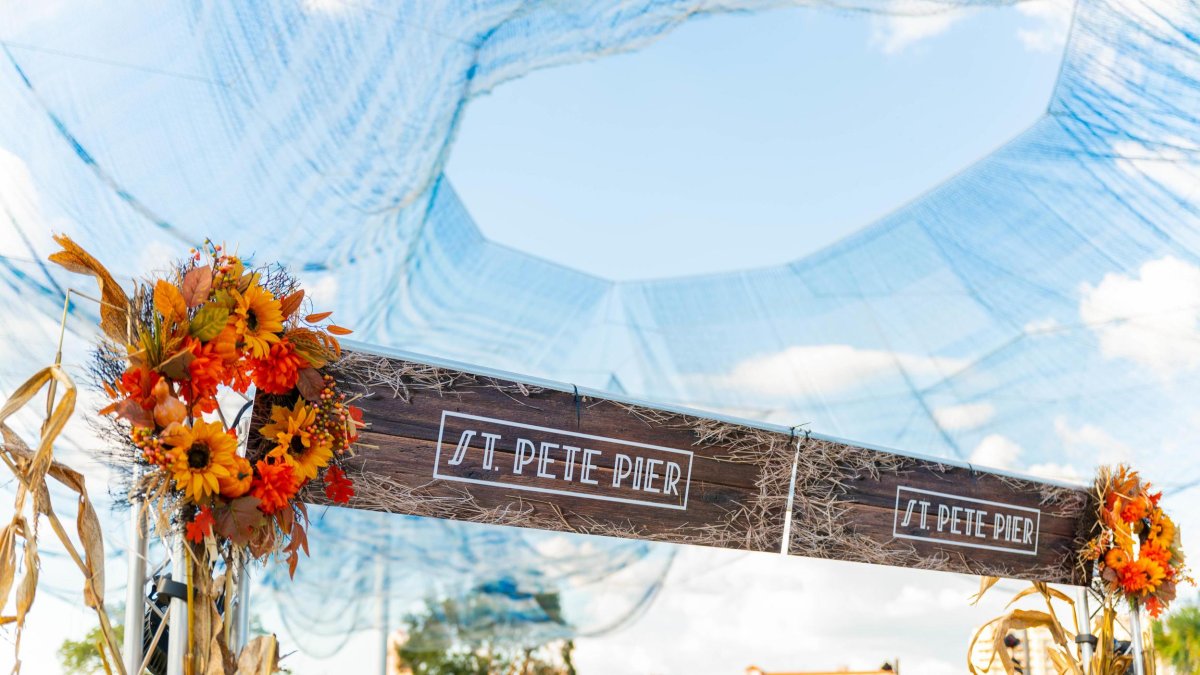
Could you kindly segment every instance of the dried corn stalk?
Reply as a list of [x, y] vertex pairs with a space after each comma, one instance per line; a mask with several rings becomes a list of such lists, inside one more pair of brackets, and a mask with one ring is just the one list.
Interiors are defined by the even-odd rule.
[[[1115, 655], [1110, 647], [1114, 643], [1117, 612], [1109, 597], [1105, 599], [1103, 610], [1090, 629], [1098, 640], [1089, 668], [1085, 669], [1084, 664], [1075, 647], [1075, 638], [1079, 631], [1074, 601], [1068, 596], [1044, 583], [1037, 582], [1016, 594], [1006, 607], [1010, 608], [1020, 600], [1039, 594], [1045, 603], [1046, 611], [1014, 608], [982, 625], [973, 636], [968, 651], [968, 668], [971, 675], [983, 675], [991, 671], [993, 664], [998, 660], [1007, 675], [1013, 675], [1017, 672], [1014, 661], [1004, 644], [1004, 637], [1012, 630], [1042, 627], [1049, 630], [1054, 642], [1048, 653], [1056, 675], [1124, 675], [1132, 662], [1132, 655]], [[986, 664], [978, 664], [973, 660], [976, 644], [990, 632], [993, 644], [991, 657]], [[1069, 629], [1059, 620], [1055, 602], [1064, 603], [1072, 620], [1074, 630]], [[982, 577], [980, 590], [972, 602], [977, 602], [999, 579], [995, 577]], [[1147, 654], [1145, 673], [1154, 675], [1154, 659]]]
[[[104, 648], [100, 653], [107, 666], [124, 675], [125, 671], [110, 621], [104, 609], [104, 565], [103, 542], [98, 518], [87, 493], [83, 476], [53, 459], [53, 446], [74, 410], [77, 394], [75, 383], [59, 365], [53, 365], [41, 370], [19, 387], [0, 410], [0, 458], [19, 481], [11, 521], [0, 530], [0, 611], [6, 608], [18, 570], [18, 539], [20, 543], [22, 575], [14, 596], [14, 614], [0, 617], [0, 624], [15, 623], [14, 662], [13, 674], [20, 672], [19, 648], [24, 622], [35, 598], [40, 564], [38, 552], [38, 529], [39, 515], [46, 518], [69, 556], [79, 568], [84, 578], [83, 602], [97, 613], [104, 639]], [[36, 449], [32, 449], [5, 423], [11, 416], [26, 405], [48, 384], [51, 392]], [[77, 535], [80, 543], [79, 549], [64, 529], [53, 508], [47, 484], [48, 478], [53, 478], [78, 495]], [[57, 387], [63, 390], [61, 400], [54, 406], [53, 392]], [[26, 512], [27, 497], [32, 507]]]

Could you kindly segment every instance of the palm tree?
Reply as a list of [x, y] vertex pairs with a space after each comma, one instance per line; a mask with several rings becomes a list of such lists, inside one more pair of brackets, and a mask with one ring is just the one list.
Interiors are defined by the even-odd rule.
[[1200, 607], [1196, 606], [1183, 607], [1167, 616], [1164, 620], [1154, 622], [1152, 630], [1155, 649], [1161, 658], [1179, 673], [1200, 673]]

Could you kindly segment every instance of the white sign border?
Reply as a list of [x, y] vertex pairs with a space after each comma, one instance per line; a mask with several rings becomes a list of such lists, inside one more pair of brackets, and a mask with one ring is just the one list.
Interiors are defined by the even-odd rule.
[[[433, 472], [434, 478], [496, 487], [628, 504], [676, 510], [686, 510], [690, 491], [690, 479], [694, 455], [692, 451], [636, 442], [515, 422], [443, 409], [440, 423]], [[684, 455], [688, 457], [688, 467], [682, 504], [672, 504], [562, 490], [510, 483], [444, 475], [439, 473], [440, 461], [445, 425], [447, 416], [493, 423], [501, 425], [601, 441], [614, 444], [645, 448]]]
[[[897, 484], [896, 500], [893, 517], [893, 537], [896, 538], [930, 542], [940, 544], [983, 549], [1024, 555], [1037, 556], [1040, 537], [1040, 509], [974, 498], [910, 487]], [[1033, 512], [1037, 518], [1033, 551], [1021, 549], [964, 542], [897, 533], [897, 522], [899, 518], [900, 490], [902, 490], [957, 500], [991, 505], [1014, 510]]]

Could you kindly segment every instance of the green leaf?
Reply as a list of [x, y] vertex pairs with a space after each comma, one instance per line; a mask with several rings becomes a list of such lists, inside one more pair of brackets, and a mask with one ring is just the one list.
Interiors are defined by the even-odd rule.
[[226, 325], [229, 315], [229, 310], [223, 307], [208, 305], [199, 310], [192, 320], [189, 331], [192, 336], [203, 342], [215, 338]]

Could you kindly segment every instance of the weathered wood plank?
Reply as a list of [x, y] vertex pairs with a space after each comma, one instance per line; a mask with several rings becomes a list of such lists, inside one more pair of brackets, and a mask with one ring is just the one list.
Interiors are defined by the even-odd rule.
[[[1086, 491], [863, 448], [760, 425], [722, 421], [697, 413], [663, 410], [614, 400], [567, 386], [541, 384], [362, 353], [349, 354], [333, 371], [345, 390], [364, 394], [358, 402], [368, 424], [359, 453], [346, 462], [359, 487], [351, 507], [496, 524], [762, 551], [781, 550], [795, 459], [797, 468], [788, 548], [792, 554], [941, 570], [1079, 583], [1082, 579], [1073, 557], [1093, 511]], [[253, 412], [261, 422], [274, 400], [260, 396]], [[320, 504], [324, 496], [314, 488], [304, 497]]]

